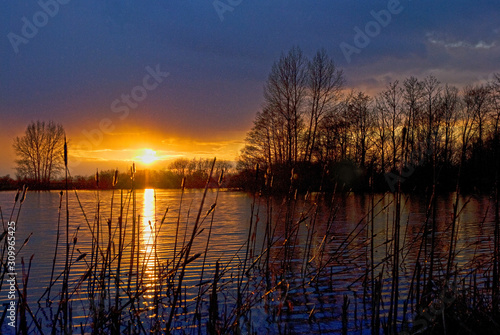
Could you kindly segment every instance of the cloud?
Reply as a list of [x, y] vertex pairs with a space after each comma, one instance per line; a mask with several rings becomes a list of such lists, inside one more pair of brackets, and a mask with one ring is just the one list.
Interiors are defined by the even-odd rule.
[[453, 49], [454, 48], [477, 49], [483, 49], [488, 50], [497, 46], [496, 41], [487, 42], [480, 40], [475, 42], [471, 42], [463, 40], [453, 40], [453, 38], [438, 38], [436, 33], [432, 32], [433, 33], [427, 33], [427, 38], [430, 43], [435, 45]]

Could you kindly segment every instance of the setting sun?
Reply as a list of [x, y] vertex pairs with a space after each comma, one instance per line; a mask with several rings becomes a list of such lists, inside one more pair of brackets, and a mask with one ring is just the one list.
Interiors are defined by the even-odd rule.
[[156, 151], [155, 151], [151, 149], [145, 149], [142, 151], [142, 155], [139, 156], [140, 161], [145, 164], [151, 164], [155, 162], [158, 158], [156, 155]]

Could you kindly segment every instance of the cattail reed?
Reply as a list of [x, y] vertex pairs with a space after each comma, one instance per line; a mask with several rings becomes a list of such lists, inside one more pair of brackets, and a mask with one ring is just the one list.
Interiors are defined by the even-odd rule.
[[[68, 318], [68, 311], [69, 289], [68, 285], [69, 277], [69, 252], [70, 248], [69, 239], [69, 194], [68, 173], [67, 158], [68, 152], [66, 138], [65, 141], [65, 179], [65, 189], [66, 201], [65, 205], [66, 211], [66, 247], [65, 262], [63, 284], [61, 299], [62, 299], [61, 304], [63, 312], [64, 324], [64, 330], [68, 332], [68, 326], [67, 322]], [[57, 312], [56, 318], [57, 320], [58, 314]]]

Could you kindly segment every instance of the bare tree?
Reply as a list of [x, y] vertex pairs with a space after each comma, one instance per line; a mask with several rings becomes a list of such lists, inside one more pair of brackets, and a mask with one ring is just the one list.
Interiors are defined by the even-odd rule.
[[467, 157], [467, 153], [473, 141], [475, 133], [474, 124], [475, 112], [477, 108], [475, 98], [475, 90], [473, 86], [468, 86], [464, 88], [462, 95], [463, 97], [463, 107], [460, 114], [460, 125], [461, 123], [460, 132], [461, 143], [460, 158], [460, 164], [462, 165], [465, 161]]
[[184, 177], [188, 168], [190, 162], [189, 159], [185, 158], [177, 158], [169, 164], [169, 169], [175, 171], [175, 173], [179, 175], [180, 176]]
[[478, 86], [475, 86], [469, 89], [465, 98], [471, 100], [474, 110], [474, 120], [475, 128], [477, 135], [477, 143], [480, 148], [482, 148], [486, 133], [488, 129], [488, 125], [490, 110], [490, 87], [482, 85]]
[[371, 98], [362, 92], [352, 92], [348, 98], [347, 107], [347, 114], [352, 123], [353, 129], [351, 135], [354, 147], [354, 160], [363, 168], [365, 167], [366, 159], [370, 144], [370, 139], [372, 138], [373, 122], [373, 116], [370, 107]]
[[442, 94], [441, 96], [442, 88], [439, 81], [432, 75], [424, 79], [422, 84], [424, 105], [422, 112], [424, 120], [422, 120], [423, 136], [425, 136], [425, 157], [427, 161], [432, 164], [437, 160], [437, 148], [439, 136], [442, 113], [442, 109], [437, 107], [441, 102]]
[[27, 178], [38, 184], [49, 184], [52, 178], [58, 174], [63, 168], [63, 152], [65, 132], [62, 126], [51, 121], [47, 123], [41, 121], [37, 121], [29, 124], [26, 129], [24, 136], [15, 138], [13, 146], [18, 159], [16, 161], [17, 167], [16, 167], [18, 178]]
[[314, 149], [319, 161], [325, 164], [333, 162], [337, 162], [348, 158], [348, 145], [350, 142], [350, 134], [352, 130], [352, 123], [349, 117], [348, 112], [347, 103], [348, 99], [344, 98], [341, 102], [328, 111], [321, 120], [317, 137], [317, 144]]
[[500, 74], [495, 74], [495, 78], [494, 80], [490, 85], [492, 97], [491, 102], [492, 102], [493, 116], [494, 120], [493, 121], [493, 128], [494, 136], [498, 137], [499, 136], [500, 118]]
[[[387, 158], [391, 160], [392, 165], [388, 165], [394, 170], [396, 170], [397, 158], [400, 142], [400, 134], [402, 126], [402, 90], [399, 85], [398, 80], [392, 83], [389, 83], [385, 90], [380, 95], [378, 102], [379, 115], [377, 123], [379, 128], [378, 132], [381, 142], [383, 143], [385, 139], [385, 132], [384, 128], [386, 127], [389, 134], [391, 154], [388, 151], [387, 155], [391, 157]], [[382, 163], [382, 172], [385, 172], [385, 158]], [[385, 149], [381, 149], [381, 154], [385, 157]]]
[[254, 125], [247, 135], [245, 146], [240, 157], [241, 165], [243, 164], [249, 167], [253, 167], [257, 163], [270, 166], [276, 163], [283, 163], [283, 158], [282, 153], [284, 149], [282, 145], [283, 142], [280, 137], [281, 132], [274, 127], [278, 124], [274, 120], [272, 109], [264, 108], [263, 112], [258, 112], [254, 121]]
[[453, 156], [455, 137], [455, 130], [458, 119], [458, 112], [459, 104], [458, 89], [455, 87], [446, 85], [444, 89], [443, 96], [441, 103], [442, 115], [442, 127], [444, 130], [443, 138], [442, 157], [443, 162], [447, 167], [451, 166]]
[[304, 102], [305, 94], [306, 72], [306, 60], [299, 47], [294, 47], [289, 51], [287, 55], [282, 55], [279, 61], [273, 65], [272, 69], [265, 86], [264, 93], [267, 108], [277, 112], [282, 118], [285, 125], [286, 136], [284, 137], [286, 141], [285, 145], [286, 159], [290, 165], [298, 161], [299, 149], [299, 134], [302, 128], [302, 106]]
[[417, 150], [420, 150], [419, 145], [419, 140], [423, 141], [421, 129], [421, 125], [423, 120], [422, 113], [424, 93], [423, 88], [423, 83], [413, 76], [406, 79], [403, 84], [403, 98], [406, 114], [405, 126], [407, 130], [406, 146], [404, 151], [406, 156], [410, 153], [412, 153], [412, 157], [420, 161], [422, 157], [414, 157], [413, 155], [417, 154]]
[[308, 62], [308, 67], [307, 80], [309, 104], [308, 112], [309, 124], [306, 134], [304, 156], [304, 161], [311, 161], [313, 151], [316, 143], [317, 137], [318, 126], [321, 120], [327, 112], [331, 110], [338, 101], [340, 93], [345, 81], [343, 75], [343, 71], [336, 68], [332, 59], [329, 58], [325, 50], [319, 50], [316, 54], [312, 61]]

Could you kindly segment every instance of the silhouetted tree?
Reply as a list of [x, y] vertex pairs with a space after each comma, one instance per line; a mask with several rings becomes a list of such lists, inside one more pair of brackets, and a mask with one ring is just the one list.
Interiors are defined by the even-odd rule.
[[316, 54], [312, 61], [308, 62], [307, 83], [307, 93], [309, 105], [306, 113], [309, 123], [305, 136], [304, 161], [311, 162], [313, 152], [316, 144], [318, 127], [322, 119], [328, 112], [332, 110], [337, 103], [345, 81], [343, 75], [343, 71], [336, 68], [332, 59], [330, 59], [324, 50], [320, 50]]
[[491, 98], [490, 91], [490, 87], [482, 85], [478, 86], [474, 86], [470, 91], [469, 89], [467, 99], [471, 99], [474, 107], [474, 120], [475, 128], [477, 135], [477, 142], [480, 147], [482, 146], [486, 136], [485, 136], [487, 132], [490, 125], [488, 123], [490, 120], [489, 115], [491, 110], [490, 108]]
[[367, 154], [370, 148], [374, 125], [373, 114], [370, 106], [371, 98], [362, 92], [352, 92], [349, 96], [347, 102], [347, 114], [352, 123], [352, 129], [351, 138], [354, 146], [352, 159], [362, 168], [364, 168], [366, 162]]
[[380, 93], [376, 100], [376, 106], [375, 119], [376, 129], [375, 133], [378, 138], [376, 142], [378, 147], [378, 152], [380, 156], [380, 164], [382, 173], [386, 172], [387, 166], [394, 171], [396, 170], [397, 156], [401, 139], [400, 136], [402, 125], [402, 91], [398, 81], [396, 81], [387, 85], [386, 89]]
[[266, 108], [271, 111], [270, 116], [276, 113], [284, 126], [284, 134], [283, 138], [284, 142], [281, 151], [285, 152], [285, 156], [288, 163], [292, 164], [298, 161], [299, 157], [299, 135], [303, 127], [302, 116], [302, 109], [304, 102], [306, 91], [306, 79], [307, 61], [299, 47], [294, 47], [286, 55], [282, 55], [277, 63], [274, 64], [272, 68], [264, 89], [264, 93]]
[[15, 138], [13, 146], [18, 159], [16, 161], [17, 167], [16, 167], [18, 179], [28, 179], [38, 184], [43, 184], [48, 185], [52, 179], [63, 169], [63, 152], [65, 132], [62, 126], [51, 121], [47, 123], [41, 121], [37, 121], [29, 124], [26, 129], [24, 136]]
[[320, 162], [325, 163], [338, 161], [344, 159], [346, 154], [344, 145], [346, 142], [347, 133], [349, 129], [350, 125], [349, 121], [343, 117], [346, 109], [344, 104], [339, 104], [336, 108], [325, 115], [320, 124], [317, 144], [315, 150], [316, 153]]
[[499, 137], [500, 117], [500, 74], [496, 74], [495, 77], [494, 81], [490, 84], [490, 88], [492, 96], [492, 100], [491, 100], [493, 112], [494, 121], [494, 125], [493, 129], [495, 137]]
[[421, 161], [421, 157], [415, 155], [422, 151], [420, 147], [420, 141], [423, 141], [421, 126], [423, 122], [423, 118], [422, 111], [424, 103], [423, 98], [424, 98], [423, 83], [415, 77], [410, 77], [405, 80], [403, 84], [403, 97], [405, 113], [405, 125], [407, 132], [404, 151], [404, 160], [408, 161], [411, 158], [407, 155], [411, 155], [413, 160]]
[[457, 136], [456, 135], [457, 131], [455, 130], [458, 119], [458, 110], [460, 107], [460, 100], [458, 94], [458, 90], [456, 87], [445, 85], [441, 102], [440, 107], [442, 111], [442, 119], [443, 137], [442, 135], [443, 142], [440, 156], [445, 167], [449, 167], [452, 165], [454, 157], [454, 149]]
[[[322, 180], [335, 180], [334, 176], [329, 174], [339, 170], [339, 166], [355, 168], [359, 177], [365, 178], [369, 173], [378, 180], [384, 180], [380, 174], [404, 172], [404, 178], [420, 178], [426, 182], [406, 185], [424, 190], [429, 185], [437, 185], [442, 181], [443, 189], [450, 187], [457, 181], [472, 184], [466, 180], [475, 174], [479, 183], [487, 188], [486, 180], [489, 173], [491, 151], [499, 140], [500, 116], [500, 75], [489, 85], [469, 86], [462, 91], [452, 86], [442, 85], [432, 74], [421, 81], [415, 77], [408, 77], [400, 85], [398, 81], [390, 83], [375, 99], [363, 92], [343, 92], [344, 76], [324, 51], [319, 51], [311, 61], [307, 61], [298, 48], [293, 48], [274, 64], [264, 89], [265, 102], [261, 111], [257, 113], [253, 126], [247, 135], [246, 142], [238, 163], [238, 170], [251, 170], [258, 164], [262, 167], [270, 167], [274, 176], [278, 177], [277, 171], [281, 171], [285, 179], [291, 168], [313, 171], [320, 171], [316, 177]], [[312, 186], [316, 181], [310, 177], [308, 183]]]
[[174, 171], [180, 176], [185, 176], [187, 170], [190, 162], [189, 159], [185, 158], [177, 158], [169, 164], [169, 169]]
[[425, 140], [425, 147], [424, 158], [426, 163], [433, 165], [437, 158], [439, 141], [441, 137], [440, 130], [442, 114], [443, 109], [439, 108], [442, 97], [441, 92], [443, 91], [439, 81], [433, 76], [429, 76], [423, 81], [422, 85], [424, 105], [423, 112], [422, 132]]
[[463, 107], [461, 108], [460, 117], [461, 122], [460, 133], [461, 142], [460, 155], [460, 164], [464, 164], [467, 157], [468, 148], [469, 149], [473, 140], [474, 133], [473, 128], [475, 106], [474, 97], [474, 90], [470, 85], [463, 90]]
[[240, 159], [240, 167], [245, 164], [247, 168], [252, 168], [257, 163], [270, 166], [276, 163], [284, 163], [283, 148], [282, 142], [284, 142], [282, 136], [283, 132], [276, 128], [280, 125], [275, 120], [275, 116], [270, 108], [264, 108], [263, 112], [258, 112], [254, 121], [254, 125], [247, 135], [246, 140], [247, 144], [243, 150]]

